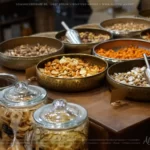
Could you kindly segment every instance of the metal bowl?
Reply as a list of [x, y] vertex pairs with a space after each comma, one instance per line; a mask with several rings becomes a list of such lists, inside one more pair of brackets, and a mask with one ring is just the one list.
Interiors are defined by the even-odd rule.
[[111, 65], [115, 63], [127, 61], [132, 60], [142, 59], [144, 58], [130, 59], [118, 59], [105, 57], [98, 54], [96, 52], [97, 49], [102, 48], [107, 50], [108, 49], [112, 49], [116, 51], [121, 48], [123, 47], [127, 47], [131, 45], [134, 46], [136, 46], [144, 48], [150, 50], [150, 42], [148, 42], [144, 40], [127, 38], [122, 39], [124, 38], [120, 39], [111, 40], [106, 42], [101, 43], [97, 45], [93, 48], [93, 55], [94, 55], [101, 58], [101, 59], [105, 60]]
[[[104, 79], [106, 71], [108, 67], [108, 66], [107, 62], [97, 57], [91, 55], [85, 54], [63, 54], [61, 55], [53, 56], [44, 60], [43, 60], [36, 66], [37, 80], [41, 85], [47, 88], [49, 88], [53, 90], [64, 92], [76, 92], [89, 90], [94, 88], [100, 86], [101, 81]], [[92, 76], [81, 78], [60, 78], [52, 77], [45, 75], [39, 71], [39, 68], [44, 68], [44, 64], [55, 59], [59, 59], [63, 57], [64, 56], [74, 58], [82, 58], [88, 62], [97, 65], [104, 66], [105, 68], [106, 69], [102, 72], [98, 74]]]
[[[148, 29], [147, 29], [141, 32], [140, 37], [144, 40], [147, 40], [145, 39], [144, 38], [143, 36], [146, 36], [148, 32], [150, 35], [150, 28]], [[146, 41], [150, 41], [150, 39], [148, 40]]]
[[99, 24], [95, 23], [96, 24], [92, 23], [94, 24], [84, 24], [72, 27], [75, 29], [84, 28], [98, 29], [100, 29]]
[[124, 23], [133, 22], [138, 24], [140, 23], [141, 25], [141, 23], [148, 26], [149, 28], [150, 24], [150, 21], [146, 20], [147, 19], [128, 17], [130, 18], [118, 18], [106, 20], [100, 23], [100, 26], [101, 28], [110, 32], [113, 34], [114, 38], [127, 38], [134, 37], [138, 37], [140, 36], [140, 32], [144, 30], [131, 31], [127, 32], [126, 30], [126, 32], [122, 31], [123, 32], [119, 31], [106, 29], [106, 26], [110, 26], [117, 23]]
[[4, 73], [0, 73], [0, 91], [4, 89], [8, 88], [15, 85], [15, 84], [18, 80], [16, 76], [11, 74]]
[[[43, 37], [21, 37], [19, 38], [15, 38], [4, 42], [0, 44], [0, 61], [1, 65], [11, 69], [20, 70], [25, 70], [25, 69], [35, 65], [41, 60], [50, 56], [63, 53], [64, 49], [64, 44], [60, 41], [56, 39]], [[18, 57], [8, 56], [3, 53], [5, 50], [14, 48], [15, 47], [19, 46], [23, 44], [25, 44], [34, 45], [38, 43], [42, 45], [47, 45], [53, 47], [57, 49], [57, 52], [46, 55], [34, 57]]]
[[[63, 42], [65, 46], [65, 52], [68, 53], [80, 53], [91, 54], [93, 46], [99, 43], [99, 42], [92, 43], [82, 44], [73, 44], [65, 42]], [[88, 32], [86, 31], [95, 33], [108, 34], [110, 36], [110, 40], [112, 38], [112, 34], [110, 32], [99, 29], [92, 29], [88, 28], [90, 29], [86, 28], [88, 29], [84, 28], [85, 29], [81, 28], [83, 29], [75, 29], [79, 32]], [[61, 38], [61, 37], [65, 36], [66, 31], [61, 31], [57, 33], [55, 37], [60, 40]]]
[[[140, 101], [150, 101], [150, 87], [142, 87], [134, 86], [123, 84], [114, 80], [111, 76], [112, 75], [115, 73], [118, 73], [130, 71], [134, 67], [140, 67], [145, 66], [145, 64], [144, 60], [132, 60], [134, 61], [130, 61], [118, 63], [111, 66], [107, 71], [107, 80], [109, 84], [110, 84], [112, 89], [123, 89], [126, 94], [126, 97], [133, 100]], [[150, 60], [149, 61], [150, 63]]]

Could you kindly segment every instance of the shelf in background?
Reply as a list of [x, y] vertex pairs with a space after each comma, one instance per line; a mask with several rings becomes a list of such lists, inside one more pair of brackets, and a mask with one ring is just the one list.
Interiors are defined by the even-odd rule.
[[15, 0], [0, 0], [0, 4], [12, 2], [17, 1]]
[[28, 20], [34, 17], [35, 16], [28, 16], [24, 17], [15, 18], [12, 20], [10, 20], [3, 22], [0, 23], [0, 26], [3, 26], [16, 23], [19, 22]]

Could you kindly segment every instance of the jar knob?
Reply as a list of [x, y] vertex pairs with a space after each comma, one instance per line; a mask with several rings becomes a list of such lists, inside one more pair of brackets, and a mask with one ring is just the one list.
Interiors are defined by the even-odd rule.
[[66, 100], [62, 99], [57, 99], [53, 101], [53, 104], [54, 110], [61, 111], [62, 110], [66, 110], [67, 106], [67, 104]]
[[17, 82], [15, 85], [15, 92], [20, 94], [24, 94], [28, 93], [28, 84], [25, 82]]

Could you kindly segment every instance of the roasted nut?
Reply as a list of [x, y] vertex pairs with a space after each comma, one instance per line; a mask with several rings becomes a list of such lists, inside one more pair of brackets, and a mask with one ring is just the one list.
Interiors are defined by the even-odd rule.
[[146, 67], [144, 65], [143, 67], [139, 68], [141, 67], [134, 67], [132, 70], [125, 73], [115, 73], [112, 75], [111, 76], [114, 80], [123, 84], [131, 85], [136, 86], [146, 87], [150, 87], [150, 83], [149, 85], [146, 79], [145, 74]]
[[27, 44], [25, 45], [21, 45], [17, 47], [16, 47], [13, 49], [6, 50], [4, 53], [5, 55], [19, 57], [26, 57], [28, 56], [33, 57], [47, 55], [51, 53], [53, 53], [57, 51], [57, 49], [55, 48], [50, 47], [46, 45], [42, 46], [44, 45], [40, 45], [39, 43], [36, 45], [31, 45]]
[[39, 70], [43, 73], [52, 77], [65, 78], [78, 78], [90, 76], [97, 74], [103, 71], [104, 71], [104, 67], [91, 64], [82, 60], [82, 59], [77, 58], [63, 57], [60, 60], [56, 59], [53, 60], [53, 61], [45, 63], [45, 68], [39, 68]]
[[[94, 43], [104, 41], [110, 39], [110, 36], [108, 34], [104, 34], [89, 32], [80, 32], [79, 35], [81, 39], [82, 43]], [[67, 37], [63, 36], [61, 39], [62, 41], [67, 42], [68, 42]]]
[[124, 31], [138, 31], [143, 30], [149, 28], [148, 25], [145, 25], [141, 23], [127, 22], [129, 23], [118, 23], [108, 26], [104, 27], [109, 30]]

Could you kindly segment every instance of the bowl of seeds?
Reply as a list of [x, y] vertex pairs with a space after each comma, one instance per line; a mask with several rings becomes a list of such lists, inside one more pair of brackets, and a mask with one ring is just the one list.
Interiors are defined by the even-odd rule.
[[60, 41], [56, 39], [44, 37], [22, 37], [18, 38], [15, 38], [4, 42], [0, 44], [0, 61], [1, 65], [11, 69], [20, 70], [24, 70], [32, 66], [36, 65], [39, 61], [43, 59], [54, 55], [63, 53], [64, 51], [64, 44]]
[[132, 37], [140, 37], [140, 35], [141, 31], [142, 31], [149, 28], [150, 26], [150, 21], [149, 21], [145, 19], [139, 18], [135, 18], [132, 17], [128, 18], [118, 18], [106, 20], [100, 23], [100, 26], [101, 28], [106, 30], [112, 33], [115, 38], [124, 38], [122, 37], [126, 38], [127, 36], [127, 38]]
[[[107, 80], [112, 90], [113, 89], [123, 89], [126, 94], [126, 97], [132, 100], [141, 101], [150, 101], [150, 84], [147, 79], [145, 74], [146, 66], [144, 60], [134, 60], [130, 61], [122, 62], [112, 65], [107, 71]], [[150, 60], [149, 61], [150, 63]]]

